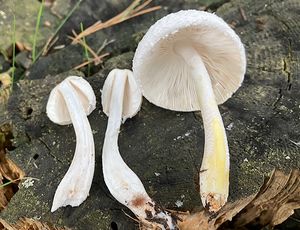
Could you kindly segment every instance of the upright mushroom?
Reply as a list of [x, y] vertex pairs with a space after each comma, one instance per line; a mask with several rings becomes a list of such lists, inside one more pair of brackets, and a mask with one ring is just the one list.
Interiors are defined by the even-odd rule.
[[203, 205], [211, 211], [217, 211], [224, 205], [227, 200], [229, 188], [229, 153], [226, 135], [221, 116], [217, 105], [226, 101], [240, 86], [244, 76], [246, 65], [245, 53], [243, 45], [234, 31], [219, 17], [214, 14], [193, 10], [186, 10], [170, 14], [156, 22], [148, 31], [139, 44], [133, 60], [133, 69], [134, 75], [141, 87], [143, 95], [151, 102], [163, 108], [180, 111], [201, 111], [205, 132], [205, 144], [200, 176], [200, 194]]
[[95, 109], [96, 103], [96, 99], [92, 88], [87, 81], [80, 77], [74, 76], [70, 76], [64, 80], [53, 89], [50, 94], [47, 105], [47, 114], [51, 121], [60, 125], [73, 124], [76, 136], [76, 146], [73, 160], [67, 172], [60, 183], [55, 193], [51, 210], [52, 213], [59, 208], [67, 205], [78, 206], [87, 198], [92, 182], [94, 172], [95, 158], [94, 142], [91, 128], [87, 116]]
[[124, 70], [114, 69], [109, 74], [104, 84], [102, 94], [102, 103], [104, 113], [109, 117], [103, 148], [102, 159], [104, 179], [107, 186], [111, 194], [121, 203], [129, 208], [139, 219], [142, 223], [159, 227], [162, 229], [176, 229], [175, 222], [171, 217], [168, 212], [163, 210], [150, 198], [138, 176], [131, 170], [123, 160], [119, 152], [118, 145], [118, 138], [121, 122], [121, 121], [125, 122], [126, 119], [134, 116], [140, 109], [142, 100], [142, 96], [130, 70]]

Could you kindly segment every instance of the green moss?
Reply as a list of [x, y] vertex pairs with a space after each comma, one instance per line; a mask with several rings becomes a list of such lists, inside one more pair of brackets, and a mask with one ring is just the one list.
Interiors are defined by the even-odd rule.
[[[84, 226], [93, 226], [93, 228], [102, 229], [110, 229], [111, 221], [112, 223], [111, 215], [107, 212], [105, 212], [105, 213], [99, 210], [95, 210], [90, 212], [85, 216], [81, 219], [79, 225], [83, 226], [82, 227], [83, 230]], [[81, 226], [77, 226], [79, 227]]]

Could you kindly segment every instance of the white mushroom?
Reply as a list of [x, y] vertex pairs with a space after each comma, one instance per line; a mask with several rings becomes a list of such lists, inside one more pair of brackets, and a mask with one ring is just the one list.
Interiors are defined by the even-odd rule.
[[126, 206], [138, 217], [141, 222], [154, 226], [158, 226], [162, 229], [176, 229], [175, 224], [168, 212], [163, 210], [150, 198], [138, 176], [131, 170], [123, 160], [119, 152], [118, 143], [118, 137], [122, 118], [124, 123], [126, 119], [134, 116], [140, 109], [142, 100], [142, 96], [130, 70], [124, 70], [114, 69], [109, 74], [104, 84], [102, 95], [102, 100], [103, 110], [109, 118], [103, 147], [102, 159], [104, 179], [107, 186], [111, 194], [121, 203]]
[[73, 206], [78, 206], [87, 198], [92, 182], [94, 172], [95, 158], [94, 142], [91, 128], [87, 116], [95, 109], [96, 103], [96, 99], [92, 88], [87, 81], [80, 77], [70, 76], [63, 81], [52, 90], [49, 97], [46, 110], [47, 110], [47, 114], [51, 121], [60, 125], [73, 124], [76, 136], [76, 146], [74, 156], [71, 164], [67, 172], [60, 183], [55, 193], [51, 210], [52, 213], [59, 208], [69, 205]]
[[205, 144], [200, 176], [200, 194], [203, 205], [211, 211], [217, 211], [224, 205], [227, 200], [229, 188], [229, 153], [225, 129], [217, 105], [226, 101], [240, 86], [245, 73], [246, 63], [244, 47], [239, 38], [231, 28], [219, 17], [214, 14], [193, 10], [187, 10], [168, 15], [152, 25], [137, 47], [133, 62], [133, 69], [134, 75], [141, 87], [144, 96], [151, 102], [163, 108], [180, 111], [192, 111], [201, 110], [205, 132]]

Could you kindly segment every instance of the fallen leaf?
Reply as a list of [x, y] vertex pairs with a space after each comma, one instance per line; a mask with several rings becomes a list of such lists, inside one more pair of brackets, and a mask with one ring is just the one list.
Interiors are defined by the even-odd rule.
[[0, 76], [0, 108], [7, 103], [11, 90], [11, 86], [12, 82], [11, 77], [9, 74], [10, 73], [1, 73]]
[[70, 230], [70, 228], [62, 227], [56, 227], [53, 225], [49, 223], [43, 223], [33, 219], [29, 218], [20, 218], [16, 224], [9, 224], [5, 221], [2, 219], [0, 219], [0, 229], [15, 230]]
[[[180, 230], [228, 230], [265, 229], [271, 229], [275, 226], [280, 224], [289, 218], [294, 212], [294, 210], [300, 208], [300, 170], [292, 170], [288, 175], [278, 170], [274, 170], [269, 178], [266, 178], [263, 185], [257, 193], [248, 197], [239, 200], [233, 203], [228, 203], [217, 213], [210, 213], [205, 210], [195, 213], [173, 211], [174, 216], [178, 217], [177, 223]], [[146, 226], [140, 223], [140, 230], [156, 230], [160, 228], [153, 226]]]
[[[20, 181], [24, 176], [24, 172], [15, 164], [9, 159], [7, 158], [4, 149], [0, 150], [0, 211], [4, 209], [6, 207], [10, 200], [13, 196], [18, 190], [18, 185]], [[5, 182], [11, 182], [13, 183], [9, 183], [5, 184]]]
[[0, 127], [0, 211], [4, 209], [6, 207], [10, 200], [13, 196], [18, 190], [18, 185], [20, 181], [24, 176], [24, 172], [14, 163], [9, 159], [7, 158], [5, 150], [10, 145], [10, 141], [8, 140], [11, 136], [10, 131], [10, 126], [7, 124], [5, 124]]
[[181, 230], [189, 229], [190, 230], [196, 230], [237, 229], [261, 229], [265, 227], [272, 229], [273, 227], [282, 223], [290, 216], [294, 213], [294, 210], [300, 208], [300, 170], [292, 170], [289, 174], [285, 174], [277, 170], [274, 170], [269, 178], [265, 179], [264, 183], [257, 194], [248, 197], [226, 205], [217, 214], [210, 214], [203, 210], [199, 213], [178, 215], [184, 220], [178, 223]]

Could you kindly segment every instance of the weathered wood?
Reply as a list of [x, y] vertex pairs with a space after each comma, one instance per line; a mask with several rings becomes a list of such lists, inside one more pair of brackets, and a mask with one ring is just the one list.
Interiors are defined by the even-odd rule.
[[[219, 7], [216, 13], [233, 26], [245, 45], [247, 53], [247, 72], [243, 85], [234, 96], [219, 107], [226, 126], [231, 157], [231, 176], [230, 199], [234, 200], [252, 193], [256, 191], [265, 174], [269, 173], [274, 167], [288, 171], [292, 168], [300, 168], [300, 118], [299, 91], [300, 41], [300, 4], [299, 0], [274, 1], [246, 0], [233, 0]], [[72, 126], [58, 126], [49, 121], [44, 110], [50, 90], [60, 81], [71, 73], [66, 73], [37, 80], [23, 80], [15, 90], [10, 101], [9, 110], [15, 129], [15, 150], [9, 152], [9, 157], [25, 170], [27, 176], [38, 178], [31, 187], [22, 186], [0, 217], [12, 222], [22, 216], [41, 218], [41, 220], [78, 229], [111, 229], [111, 223], [115, 222], [119, 229], [133, 229], [136, 223], [124, 215], [130, 212], [112, 198], [103, 181], [101, 165], [101, 153], [107, 119], [101, 110], [100, 93], [106, 74], [113, 66], [130, 67], [137, 35], [158, 18], [168, 12], [165, 10], [118, 25], [120, 32], [115, 35], [119, 42], [112, 48], [129, 52], [109, 59], [104, 65], [104, 69], [94, 76], [88, 79], [95, 91], [98, 100], [97, 108], [89, 117], [96, 144], [96, 167], [94, 179], [88, 199], [78, 208], [62, 208], [52, 214], [50, 210], [52, 199], [56, 188], [66, 171], [73, 156], [75, 144], [75, 135]], [[121, 129], [119, 143], [121, 154], [130, 167], [139, 175], [150, 195], [167, 208], [177, 209], [175, 203], [178, 199], [184, 203], [178, 210], [190, 210], [201, 207], [200, 198], [195, 188], [194, 179], [202, 157], [204, 138], [201, 118], [198, 113], [183, 113], [168, 111], [157, 107], [144, 100], [142, 109], [136, 117], [126, 122]], [[45, 67], [54, 64], [58, 54], [54, 53], [38, 62]], [[180, 2], [185, 9], [189, 4]], [[107, 32], [100, 32], [104, 39]], [[123, 33], [129, 30], [131, 34]], [[66, 55], [62, 49], [61, 55]], [[174, 7], [170, 11], [178, 8]]]

